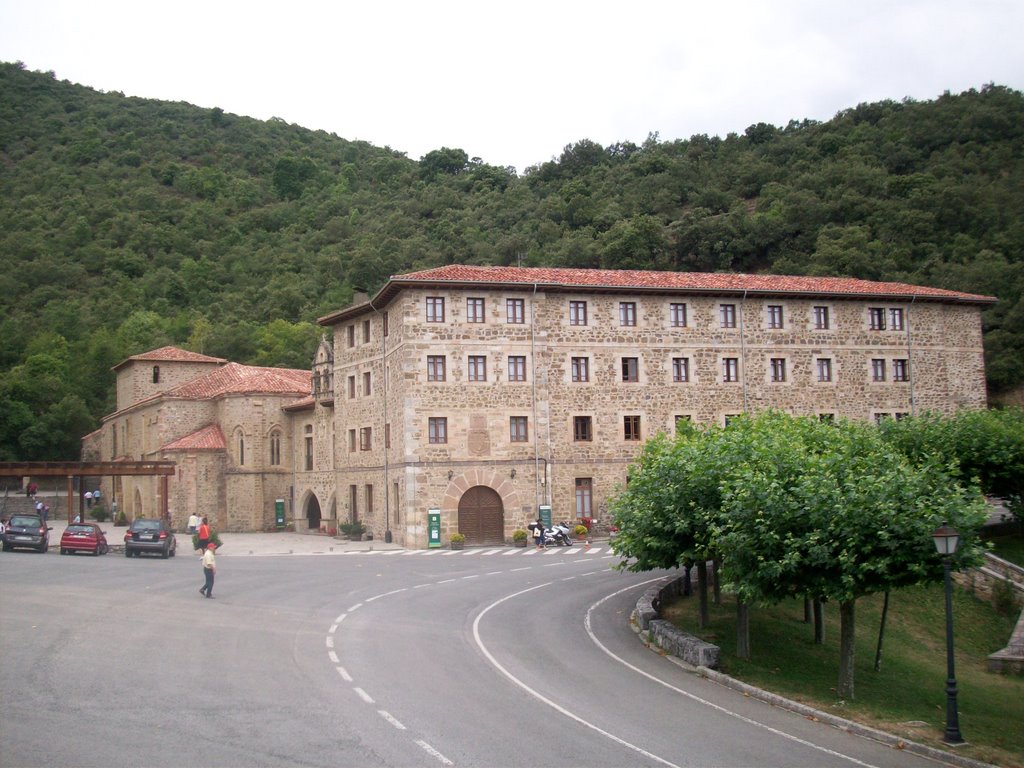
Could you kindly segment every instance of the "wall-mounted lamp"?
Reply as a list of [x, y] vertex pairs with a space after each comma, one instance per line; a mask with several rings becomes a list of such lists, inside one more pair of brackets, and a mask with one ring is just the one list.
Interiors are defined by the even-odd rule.
[[516, 475], [516, 469], [514, 468], [512, 468], [510, 473], [510, 477], [513, 479], [515, 479]]
[[447, 476], [449, 481], [451, 481], [453, 477], [454, 473], [453, 470], [448, 470]]

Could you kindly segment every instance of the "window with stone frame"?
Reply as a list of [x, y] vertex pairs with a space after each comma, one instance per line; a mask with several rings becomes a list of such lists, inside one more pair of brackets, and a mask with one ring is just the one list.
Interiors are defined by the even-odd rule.
[[689, 367], [689, 358], [685, 357], [677, 357], [672, 359], [672, 370], [673, 382], [680, 383], [689, 382], [690, 378]]
[[370, 371], [363, 372], [363, 396], [367, 397], [372, 395], [372, 376]]
[[622, 382], [635, 383], [639, 381], [639, 359], [635, 357], [623, 357], [621, 360]]
[[281, 465], [281, 432], [277, 430], [273, 430], [269, 437], [269, 463], [272, 467]]
[[905, 382], [909, 380], [909, 361], [906, 359], [895, 359], [891, 361], [892, 369], [892, 380], [895, 382]]
[[356, 396], [356, 378], [353, 374], [347, 377], [347, 386], [348, 388], [347, 393], [349, 399], [354, 399]]
[[589, 442], [593, 440], [592, 416], [573, 416], [573, 439], [577, 442]]
[[355, 346], [355, 328], [354, 324], [346, 326], [346, 344], [349, 349]]
[[304, 462], [306, 471], [312, 471], [314, 467], [314, 458], [312, 430], [312, 426], [306, 425], [305, 446], [305, 462]]
[[687, 303], [672, 302], [669, 306], [669, 310], [670, 326], [678, 328], [687, 327], [688, 322], [687, 311]]
[[355, 452], [357, 449], [357, 433], [356, 429], [352, 428], [348, 430], [348, 442], [349, 452]]
[[641, 441], [641, 415], [625, 415], [623, 418], [623, 428], [624, 426], [623, 437], [625, 441]]
[[373, 494], [373, 484], [366, 484], [364, 487], [364, 515], [367, 517], [371, 517], [374, 511]]
[[722, 359], [722, 382], [733, 383], [739, 381], [739, 359], [735, 357], [726, 357]]
[[448, 442], [447, 417], [428, 417], [428, 442], [431, 444], [444, 444]]
[[574, 382], [587, 382], [590, 380], [589, 375], [589, 357], [571, 357], [571, 380]]
[[817, 381], [824, 383], [832, 381], [832, 362], [831, 358], [817, 358], [816, 363]]
[[886, 326], [885, 317], [885, 309], [880, 307], [868, 307], [868, 325], [870, 330], [877, 330], [875, 331], [885, 330]]
[[896, 331], [900, 331], [904, 330], [904, 310], [901, 308], [890, 308], [888, 312], [890, 330]]
[[873, 382], [882, 382], [886, 381], [886, 361], [883, 359], [871, 359], [871, 376]]
[[592, 498], [593, 496], [593, 478], [585, 477], [575, 478], [575, 487], [576, 515], [577, 519], [593, 519], [593, 514]]
[[363, 332], [362, 336], [364, 336], [362, 340], [364, 344], [369, 343], [371, 339], [371, 323], [369, 319], [363, 321], [362, 328]]
[[470, 323], [485, 323], [485, 302], [484, 298], [476, 297], [471, 297], [466, 299], [466, 321]]
[[437, 323], [441, 323], [445, 321], [445, 299], [442, 297], [426, 297], [426, 301], [425, 305], [426, 309], [426, 322]]
[[368, 451], [372, 450], [372, 427], [361, 427], [359, 432], [360, 451]]
[[446, 356], [442, 355], [427, 355], [427, 382], [442, 382], [446, 380]]
[[783, 310], [783, 305], [767, 305], [767, 327], [770, 329], [784, 329]]
[[509, 421], [510, 431], [510, 442], [528, 442], [528, 417], [524, 416], [511, 416]]
[[830, 312], [828, 306], [815, 306], [812, 308], [813, 318], [813, 326], [815, 330], [826, 330], [830, 329]]
[[569, 301], [569, 319], [570, 325], [579, 326], [585, 326], [588, 324], [587, 311], [587, 301]]
[[736, 328], [737, 323], [736, 306], [735, 304], [721, 304], [719, 308], [720, 320], [720, 328]]
[[774, 383], [781, 383], [786, 381], [786, 358], [770, 358], [770, 380]]
[[512, 324], [525, 324], [525, 300], [520, 298], [508, 298], [506, 302], [507, 323]]
[[636, 326], [637, 322], [636, 306], [636, 302], [620, 302], [619, 307], [619, 320], [620, 326]]
[[487, 379], [486, 364], [487, 356], [479, 355], [470, 355], [468, 358], [468, 381], [473, 382], [485, 382]]
[[508, 382], [526, 382], [526, 356], [511, 355], [507, 358], [508, 378]]

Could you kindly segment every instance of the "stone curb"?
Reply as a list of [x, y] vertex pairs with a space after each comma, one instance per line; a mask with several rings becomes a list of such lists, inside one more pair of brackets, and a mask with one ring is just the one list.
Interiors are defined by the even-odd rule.
[[[680, 658], [665, 657], [672, 662], [711, 681], [742, 693], [750, 697], [822, 722], [855, 735], [873, 740], [897, 749], [963, 768], [998, 768], [993, 765], [905, 739], [896, 735], [837, 716], [756, 687], [704, 666], [695, 666]], [[667, 593], [681, 594], [682, 577], [670, 577], [645, 593], [637, 602], [636, 608], [632, 616], [631, 626], [647, 647], [651, 648], [655, 644], [643, 638], [644, 629], [638, 618], [645, 615], [649, 622], [652, 609], [660, 614], [660, 595]], [[652, 594], [659, 596], [652, 600]]]

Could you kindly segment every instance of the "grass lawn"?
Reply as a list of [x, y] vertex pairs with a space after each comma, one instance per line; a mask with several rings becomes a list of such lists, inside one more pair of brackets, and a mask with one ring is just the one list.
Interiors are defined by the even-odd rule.
[[1024, 567], [1024, 535], [1007, 535], [993, 538], [989, 540], [994, 546], [992, 553], [999, 557], [1022, 567]]
[[[805, 623], [802, 599], [766, 608], [753, 608], [750, 613], [751, 661], [735, 658], [735, 605], [731, 595], [723, 595], [722, 606], [711, 605], [711, 622], [705, 630], [697, 630], [698, 602], [696, 594], [663, 608], [663, 615], [685, 631], [721, 646], [722, 671], [738, 679], [839, 716], [879, 728], [917, 742], [941, 748], [946, 714], [946, 663], [944, 594], [942, 585], [903, 589], [891, 594], [880, 672], [873, 671], [883, 595], [858, 599], [856, 610], [855, 700], [843, 701], [836, 698], [839, 651], [839, 606], [825, 604], [825, 643], [813, 645], [813, 624]], [[1006, 645], [1018, 615], [1003, 616], [962, 590], [954, 589], [954, 642], [960, 728], [967, 745], [955, 748], [956, 754], [1005, 766], [1024, 768], [1024, 676], [1009, 677], [986, 672], [986, 656]]]

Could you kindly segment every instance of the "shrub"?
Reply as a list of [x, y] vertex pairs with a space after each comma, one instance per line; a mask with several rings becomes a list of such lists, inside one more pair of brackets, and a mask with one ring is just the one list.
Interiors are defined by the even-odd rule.
[[[211, 530], [210, 541], [215, 544], [218, 550], [222, 545], [219, 535], [216, 531]], [[198, 533], [192, 534], [192, 541], [193, 549], [199, 549], [199, 538]]]
[[514, 542], [525, 541], [527, 538], [527, 531], [521, 529], [517, 529], [513, 531], [512, 538]]
[[454, 543], [463, 543], [466, 537], [462, 534], [458, 532], [450, 534], [450, 541]]
[[585, 525], [579, 524], [575, 526], [574, 533], [577, 537], [584, 537], [588, 535], [589, 529]]
[[108, 510], [103, 505], [95, 505], [90, 512], [90, 516], [98, 522], [103, 522], [107, 520], [109, 516]]
[[343, 523], [339, 526], [340, 531], [347, 536], [354, 537], [360, 536], [364, 533], [366, 529], [363, 523], [358, 521]]

